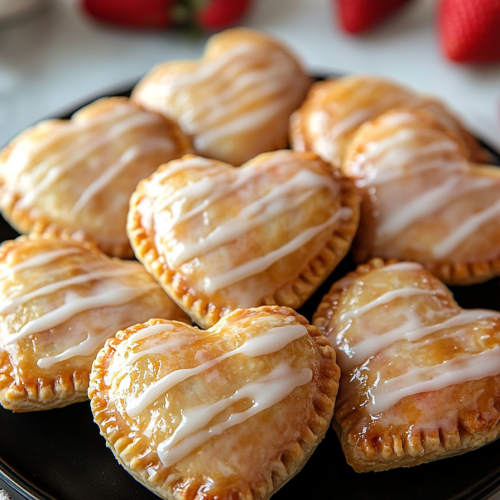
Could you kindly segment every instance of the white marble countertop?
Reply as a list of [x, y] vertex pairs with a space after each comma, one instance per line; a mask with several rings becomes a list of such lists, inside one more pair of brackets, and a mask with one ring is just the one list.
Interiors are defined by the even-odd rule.
[[[94, 23], [82, 15], [75, 0], [47, 0], [52, 3], [45, 12], [26, 21], [0, 25], [0, 146], [27, 126], [45, 117], [54, 115], [92, 97], [137, 79], [157, 63], [169, 59], [198, 57], [201, 53], [205, 40], [169, 31], [145, 32], [124, 30]], [[447, 100], [451, 105], [479, 135], [500, 148], [500, 64], [487, 66], [460, 66], [447, 61], [440, 53], [436, 29], [434, 0], [419, 0], [376, 31], [361, 37], [352, 37], [341, 32], [336, 26], [330, 0], [255, 0], [254, 8], [243, 24], [265, 30], [288, 42], [303, 59], [311, 71], [323, 73], [355, 72], [376, 73], [394, 78], [424, 92], [436, 94]], [[500, 494], [494, 498], [500, 500]]]

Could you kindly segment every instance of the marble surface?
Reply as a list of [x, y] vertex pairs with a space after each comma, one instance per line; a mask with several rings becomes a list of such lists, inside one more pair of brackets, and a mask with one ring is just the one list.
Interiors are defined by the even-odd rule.
[[[98, 24], [85, 17], [80, 11], [76, 0], [47, 0], [47, 6], [44, 11], [27, 19], [0, 25], [0, 144], [4, 144], [24, 128], [43, 118], [56, 115], [98, 95], [135, 81], [155, 64], [170, 59], [199, 57], [206, 39], [166, 30], [154, 32], [129, 31]], [[376, 73], [394, 78], [424, 92], [435, 94], [447, 100], [477, 134], [500, 148], [500, 64], [487, 66], [462, 66], [446, 61], [440, 52], [437, 38], [434, 0], [419, 0], [379, 29], [367, 35], [355, 38], [341, 32], [335, 25], [335, 14], [329, 0], [255, 0], [254, 8], [243, 24], [265, 30], [279, 37], [291, 45], [312, 71], [324, 74], [350, 72]], [[500, 500], [500, 493], [493, 498]]]

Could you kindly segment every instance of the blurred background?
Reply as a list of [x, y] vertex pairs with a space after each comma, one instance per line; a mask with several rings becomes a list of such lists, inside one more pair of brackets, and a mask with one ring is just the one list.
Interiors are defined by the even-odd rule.
[[[0, 21], [0, 144], [4, 144], [25, 127], [43, 118], [60, 114], [96, 96], [129, 86], [157, 63], [168, 59], [199, 58], [209, 34], [188, 29], [136, 29], [99, 22], [87, 14], [78, 0], [0, 0], [0, 15], [3, 3], [4, 16]], [[373, 73], [391, 77], [423, 92], [435, 94], [444, 98], [478, 135], [500, 148], [500, 63], [486, 64], [457, 64], [447, 59], [440, 48], [437, 29], [437, 6], [435, 0], [414, 0], [381, 24], [360, 35], [349, 34], [339, 26], [338, 12], [332, 0], [254, 0], [241, 21], [242, 25], [262, 29], [287, 42], [301, 57], [311, 72], [324, 75], [352, 72]], [[39, 2], [29, 13], [29, 6]]]

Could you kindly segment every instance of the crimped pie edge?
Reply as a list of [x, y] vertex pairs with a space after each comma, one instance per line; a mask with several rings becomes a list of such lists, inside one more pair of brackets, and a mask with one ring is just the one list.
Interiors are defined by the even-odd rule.
[[[249, 500], [266, 500], [301, 470], [328, 430], [333, 412], [341, 372], [336, 362], [336, 354], [325, 336], [302, 316], [289, 308], [272, 305], [259, 307], [259, 311], [293, 317], [307, 328], [308, 333], [315, 343], [321, 360], [320, 369], [321, 382], [318, 387], [323, 391], [315, 396], [313, 404], [314, 413], [295, 446], [287, 448], [268, 464], [268, 477], [254, 485], [247, 484], [247, 490], [240, 493]], [[114, 418], [114, 409], [109, 407], [105, 382], [106, 369], [117, 347], [131, 335], [140, 329], [160, 323], [165, 320], [152, 319], [147, 322], [118, 332], [115, 337], [107, 340], [93, 364], [88, 392], [94, 419], [106, 441], [106, 443], [122, 466], [146, 487], [163, 498], [189, 500], [194, 499], [201, 484], [197, 483], [193, 485], [193, 489], [183, 489], [179, 495], [172, 495], [170, 491], [175, 490], [175, 485], [169, 487], [168, 467], [162, 471], [162, 476], [153, 482], [149, 481], [145, 466], [153, 467], [162, 465], [156, 452], [147, 453], [141, 444], [133, 443], [126, 430], [121, 428]], [[237, 309], [225, 318], [235, 319], [249, 310]], [[182, 485], [182, 477], [176, 477], [177, 483]]]

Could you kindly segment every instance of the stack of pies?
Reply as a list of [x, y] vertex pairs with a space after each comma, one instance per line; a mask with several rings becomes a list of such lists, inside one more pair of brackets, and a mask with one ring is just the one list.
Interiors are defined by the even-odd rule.
[[[294, 55], [277, 40], [249, 29], [232, 29], [212, 37], [201, 60], [166, 62], [144, 77], [129, 98], [103, 98], [78, 111], [69, 121], [47, 120], [20, 134], [0, 154], [0, 207], [5, 218], [25, 236], [2, 244], [0, 257], [0, 404], [16, 412], [48, 410], [90, 398], [94, 419], [119, 462], [143, 485], [165, 499], [228, 498], [267, 499], [302, 468], [332, 423], [350, 465], [359, 472], [411, 466], [469, 451], [497, 439], [500, 427], [500, 311], [461, 309], [445, 286], [478, 283], [500, 276], [500, 175], [474, 137], [441, 102], [377, 77], [355, 76], [313, 83]], [[359, 268], [335, 283], [322, 300], [311, 323], [297, 312], [351, 250]]]

